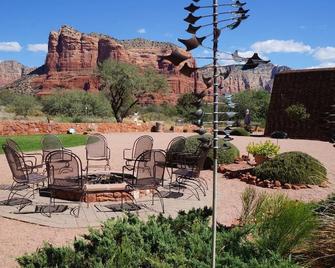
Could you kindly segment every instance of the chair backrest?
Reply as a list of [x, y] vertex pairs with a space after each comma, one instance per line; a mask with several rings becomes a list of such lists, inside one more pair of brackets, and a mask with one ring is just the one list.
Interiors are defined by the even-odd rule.
[[186, 138], [182, 136], [178, 136], [178, 137], [173, 138], [169, 143], [166, 150], [166, 160], [168, 163], [177, 161], [178, 157], [178, 153], [185, 152]]
[[[149, 150], [144, 152], [139, 156], [135, 162], [135, 171], [134, 175], [136, 178], [138, 180], [150, 178], [154, 178], [163, 181], [164, 177], [165, 166], [165, 162], [166, 158], [165, 153], [163, 150]], [[147, 159], [144, 162], [143, 159]]]
[[46, 160], [46, 166], [48, 177], [48, 182], [49, 186], [61, 188], [65, 190], [71, 188], [82, 188], [84, 184], [83, 180], [82, 169], [82, 165], [81, 161], [78, 156], [73, 153], [69, 151], [59, 150], [50, 152], [47, 156]]
[[132, 159], [137, 159], [143, 152], [152, 150], [153, 144], [153, 139], [151, 136], [147, 135], [142, 135], [144, 136], [140, 136], [134, 143], [132, 151]]
[[2, 147], [4, 152], [13, 177], [14, 181], [18, 183], [23, 183], [28, 182], [28, 175], [29, 169], [25, 164], [23, 157], [17, 152], [13, 148], [6, 144], [3, 144]]
[[23, 152], [18, 144], [12, 139], [8, 138], [7, 140], [6, 138], [6, 144], [22, 156], [23, 154]]
[[109, 157], [108, 150], [108, 146], [106, 138], [101, 134], [97, 133], [91, 135], [89, 135], [87, 139], [86, 146], [86, 159], [91, 159], [102, 158], [106, 159]]
[[200, 172], [203, 168], [209, 152], [211, 148], [212, 147], [208, 144], [204, 145], [201, 145], [199, 148], [198, 156], [196, 164], [193, 169], [193, 170], [199, 177]]
[[60, 150], [64, 148], [63, 145], [60, 140], [57, 136], [50, 134], [46, 134], [48, 135], [43, 136], [41, 140], [42, 149], [43, 159], [45, 162], [45, 159], [48, 153], [49, 153], [56, 150]]

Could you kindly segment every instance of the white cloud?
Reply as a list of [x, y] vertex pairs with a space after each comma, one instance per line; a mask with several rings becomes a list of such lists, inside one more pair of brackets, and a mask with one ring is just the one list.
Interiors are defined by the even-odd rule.
[[28, 51], [35, 52], [48, 52], [48, 44], [28, 44], [28, 48], [27, 46]]
[[321, 62], [327, 62], [325, 63], [331, 62], [335, 62], [335, 47], [318, 47], [320, 48], [316, 48], [314, 52], [314, 58], [320, 61]]
[[146, 33], [146, 29], [145, 28], [141, 28], [136, 31], [141, 34], [145, 34]]
[[285, 53], [308, 53], [313, 51], [314, 50], [310, 46], [305, 44], [301, 42], [297, 42], [293, 40], [265, 40], [267, 41], [262, 41], [254, 43], [251, 47], [254, 50], [260, 53], [264, 53], [267, 54], [276, 52]]
[[0, 51], [7, 52], [20, 52], [22, 49], [21, 45], [17, 42], [16, 41], [12, 42], [0, 42]]

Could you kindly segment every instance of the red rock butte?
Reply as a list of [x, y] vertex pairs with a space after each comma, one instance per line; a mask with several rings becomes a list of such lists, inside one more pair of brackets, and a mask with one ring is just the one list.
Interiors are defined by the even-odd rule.
[[[169, 43], [149, 41], [142, 39], [136, 39], [123, 41], [104, 35], [94, 33], [88, 34], [82, 33], [68, 26], [62, 26], [58, 33], [54, 31], [49, 34], [48, 51], [46, 58], [45, 65], [36, 70], [39, 75], [33, 77], [30, 83], [32, 87], [37, 95], [44, 95], [51, 94], [51, 91], [56, 88], [71, 89], [85, 89], [91, 91], [97, 91], [99, 87], [99, 82], [95, 75], [95, 71], [99, 62], [110, 59], [133, 64], [143, 68], [150, 67], [157, 69], [161, 74], [165, 75], [170, 86], [170, 93], [160, 97], [159, 99], [153, 95], [148, 98], [147, 103], [151, 100], [156, 103], [165, 101], [170, 102], [175, 102], [179, 94], [193, 91], [194, 87], [194, 78], [182, 75], [174, 65], [159, 56], [170, 54], [173, 49], [177, 49], [175, 45]], [[195, 61], [189, 53], [190, 58], [188, 61], [191, 66], [195, 66]]]

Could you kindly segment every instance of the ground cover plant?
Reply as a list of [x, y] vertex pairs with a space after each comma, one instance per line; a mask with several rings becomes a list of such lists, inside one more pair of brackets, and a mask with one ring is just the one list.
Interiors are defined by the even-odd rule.
[[[127, 217], [109, 220], [99, 229], [91, 229], [87, 235], [75, 240], [72, 247], [55, 247], [47, 244], [34, 253], [20, 257], [18, 261], [21, 267], [115, 267], [210, 267], [211, 259], [211, 229], [209, 223], [210, 209], [205, 208], [191, 211], [187, 213], [181, 211], [175, 219], [163, 217], [162, 215], [152, 217], [145, 221], [141, 221], [137, 216], [129, 215]], [[228, 230], [222, 226], [218, 226], [217, 239], [217, 267], [252, 268], [280, 268], [299, 267], [288, 259], [281, 256], [274, 251], [261, 249], [254, 241], [248, 239], [252, 230], [249, 226], [236, 228]]]
[[283, 153], [271, 159], [256, 167], [253, 171], [254, 175], [261, 179], [266, 180], [273, 179], [278, 180], [282, 183], [299, 184], [306, 184], [319, 185], [327, 180], [327, 172], [325, 167], [318, 160], [307, 154], [300, 152], [286, 152], [288, 153]]
[[[5, 143], [7, 138], [10, 138], [17, 142], [22, 150], [26, 152], [31, 151], [36, 151], [41, 150], [41, 139], [43, 135], [23, 135], [21, 136], [0, 136], [0, 144], [4, 144]], [[57, 135], [65, 147], [73, 147], [82, 145], [86, 144], [86, 142], [87, 136], [83, 135], [77, 135], [59, 134], [61, 135]], [[0, 150], [0, 154], [4, 154], [1, 146]]]
[[[219, 164], [224, 164], [233, 163], [235, 159], [239, 157], [240, 153], [236, 146], [229, 142], [225, 142], [223, 139], [219, 139], [218, 161]], [[186, 140], [186, 146], [185, 150], [189, 152], [195, 152], [197, 148], [200, 143], [198, 139], [201, 136], [197, 135], [193, 135], [195, 136], [188, 137]], [[209, 152], [208, 157], [205, 164], [205, 168], [209, 168], [212, 166], [213, 162], [213, 151], [212, 148]], [[210, 134], [205, 137], [211, 138]]]

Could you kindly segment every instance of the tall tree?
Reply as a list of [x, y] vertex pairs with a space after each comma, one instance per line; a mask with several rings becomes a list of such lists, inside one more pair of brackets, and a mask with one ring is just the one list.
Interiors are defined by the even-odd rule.
[[124, 118], [128, 116], [132, 108], [139, 102], [139, 97], [146, 93], [164, 91], [168, 88], [167, 80], [161, 75], [157, 73], [154, 69], [150, 68], [143, 70], [133, 65], [112, 60], [108, 60], [98, 65], [98, 73], [101, 84], [100, 88], [109, 100], [112, 109], [117, 122], [121, 123]]

